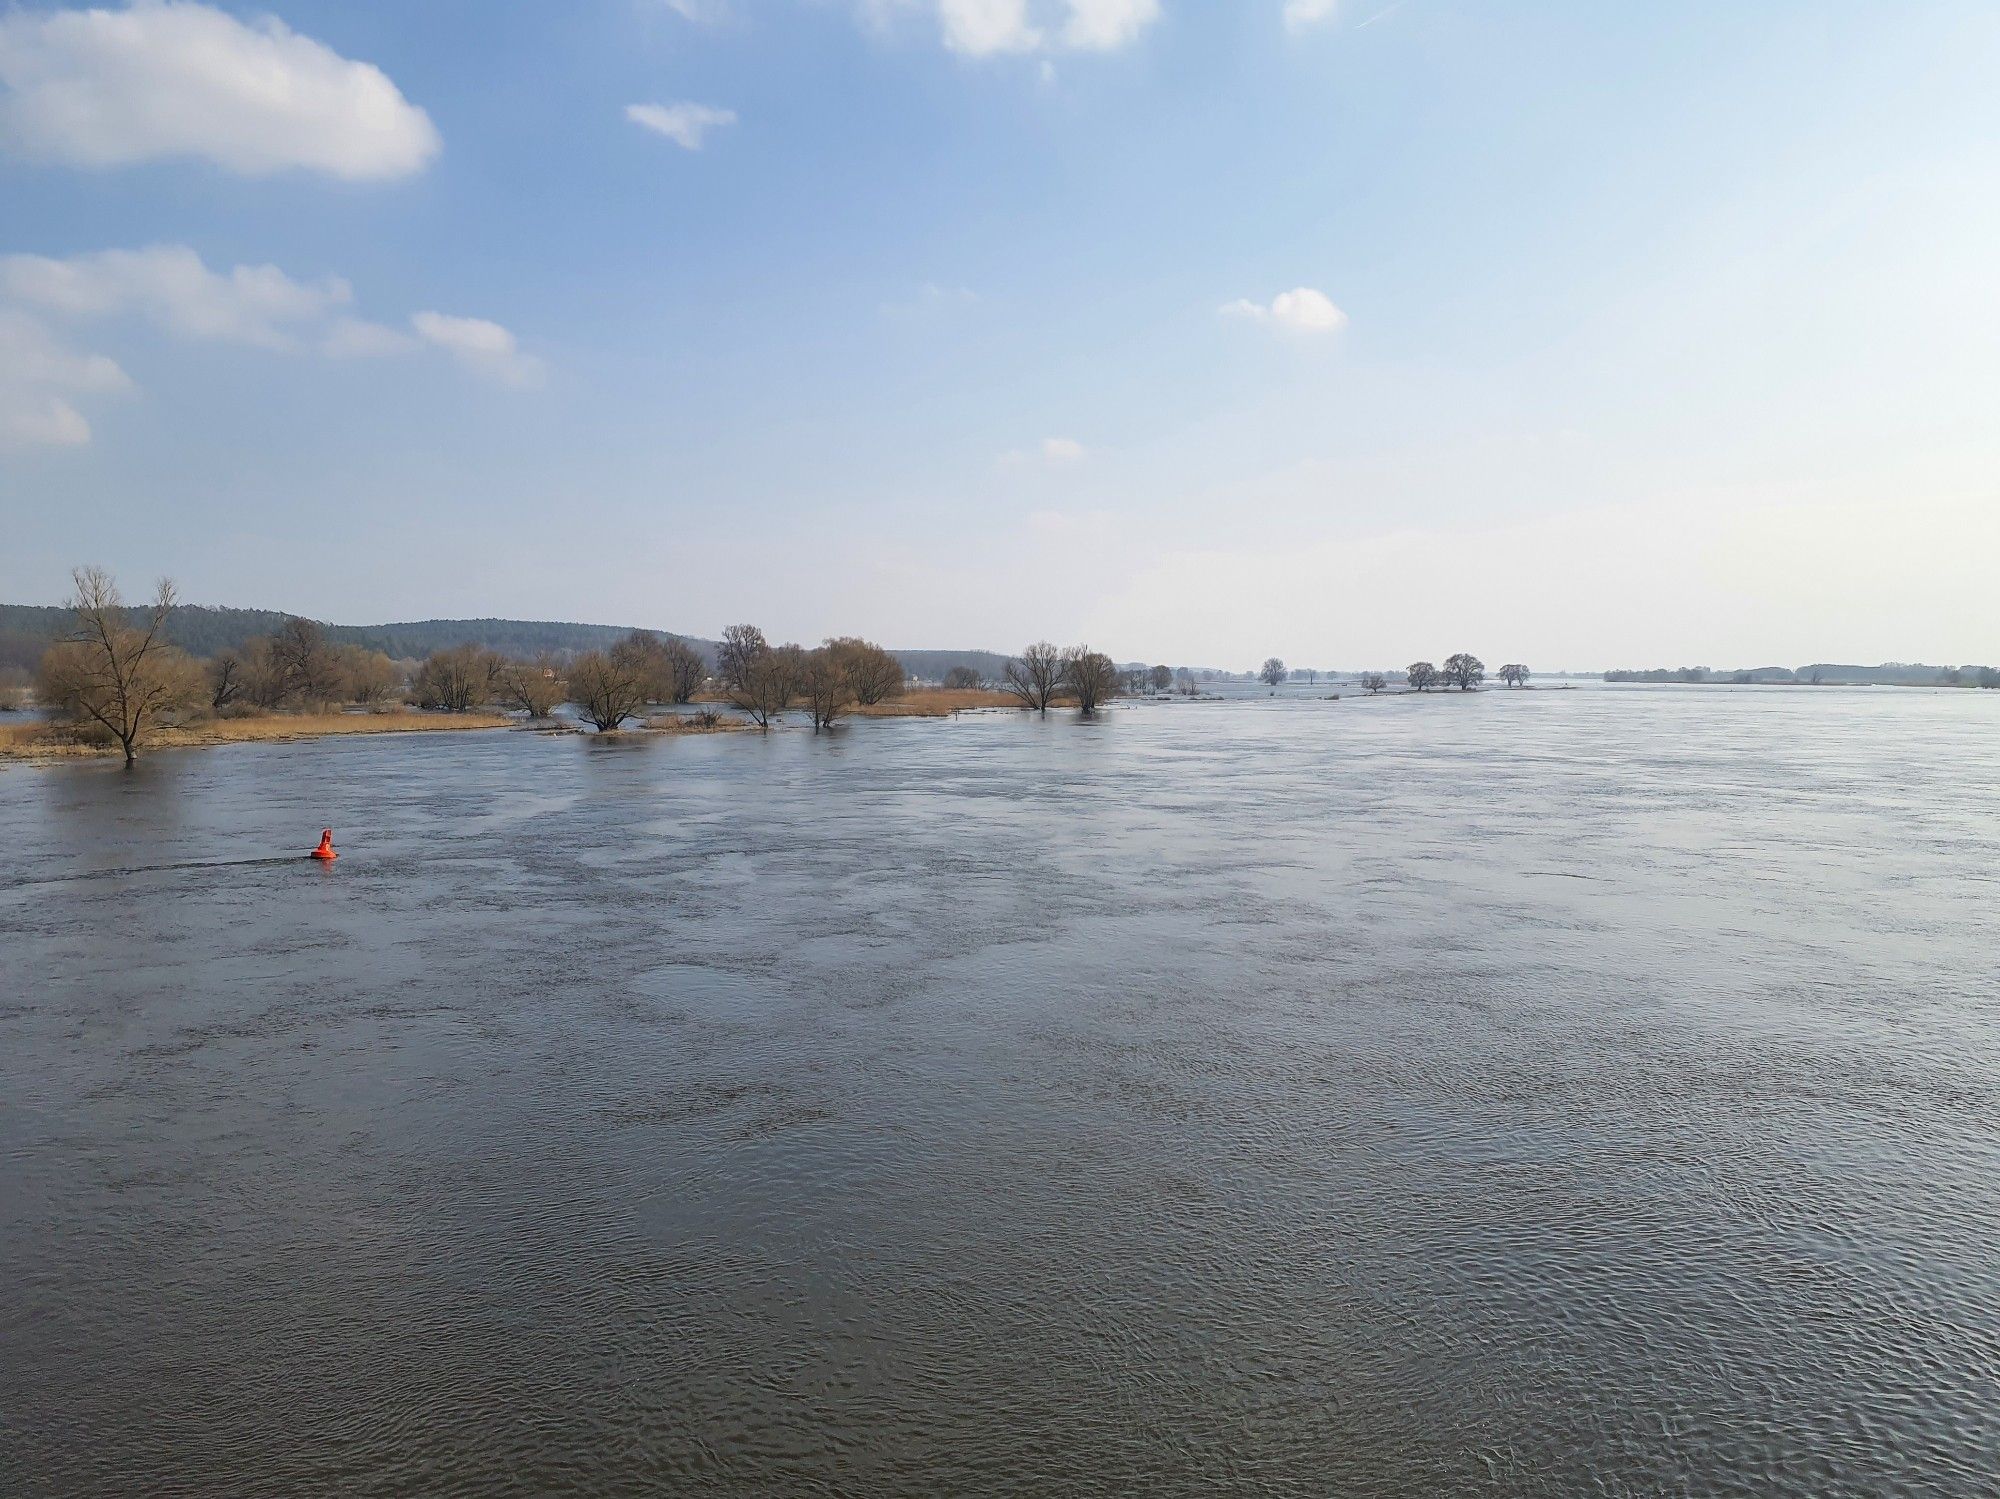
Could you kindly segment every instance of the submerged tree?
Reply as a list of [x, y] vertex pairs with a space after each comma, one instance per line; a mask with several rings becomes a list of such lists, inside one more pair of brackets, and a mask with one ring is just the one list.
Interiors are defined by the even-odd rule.
[[1050, 642], [1038, 641], [1025, 648], [1018, 659], [1007, 663], [1002, 684], [1004, 690], [1017, 697], [1027, 709], [1045, 713], [1062, 685], [1068, 662], [1065, 652]]
[[141, 736], [166, 716], [201, 704], [211, 693], [200, 667], [164, 637], [165, 624], [177, 600], [173, 582], [162, 578], [141, 625], [134, 626], [113, 579], [104, 570], [87, 566], [72, 573], [76, 591], [69, 604], [75, 620], [69, 637], [50, 648], [42, 659], [38, 692], [41, 701], [65, 717], [98, 725], [119, 742], [127, 766], [133, 764]]
[[1063, 684], [1074, 697], [1083, 716], [1092, 716], [1100, 703], [1116, 696], [1121, 675], [1110, 657], [1085, 645], [1080, 645], [1064, 653]]
[[1528, 680], [1531, 674], [1528, 666], [1518, 663], [1508, 663], [1499, 668], [1497, 675], [1510, 687], [1520, 687]]
[[600, 732], [611, 732], [639, 713], [649, 697], [644, 654], [624, 650], [623, 643], [609, 652], [591, 651], [578, 656], [569, 664], [568, 694], [581, 713]]
[[680, 706], [691, 702], [706, 680], [708, 673], [707, 665], [701, 654], [685, 640], [678, 637], [669, 637], [663, 644], [666, 669], [667, 701]]
[[760, 727], [765, 729], [789, 707], [797, 694], [805, 660], [803, 651], [795, 644], [774, 649], [768, 648], [749, 657], [741, 669], [741, 681], [730, 688], [730, 700]]
[[762, 630], [753, 625], [742, 624], [725, 628], [718, 650], [718, 676], [727, 689], [741, 690], [747, 683], [752, 663], [769, 653], [770, 648]]
[[839, 648], [840, 642], [832, 642], [804, 655], [799, 672], [799, 695], [811, 713], [815, 733], [832, 728], [843, 714], [859, 700], [855, 678], [856, 656]]
[[1419, 661], [1412, 664], [1406, 668], [1406, 676], [1410, 687], [1420, 692], [1427, 690], [1438, 682], [1438, 672], [1436, 667], [1428, 661]]
[[1446, 683], [1463, 691], [1471, 690], [1484, 680], [1485, 664], [1469, 653], [1460, 652], [1448, 657], [1443, 669], [1443, 677]]
[[507, 705], [519, 709], [535, 719], [548, 719], [568, 695], [568, 686], [553, 657], [545, 655], [533, 660], [513, 660], [504, 665], [498, 679], [501, 700]]
[[1258, 678], [1273, 689], [1284, 682], [1289, 674], [1284, 662], [1280, 658], [1272, 657], [1266, 659], [1258, 673]]
[[878, 645], [853, 636], [826, 640], [824, 648], [833, 654], [847, 677], [855, 701], [867, 707], [903, 695], [906, 676], [901, 660]]

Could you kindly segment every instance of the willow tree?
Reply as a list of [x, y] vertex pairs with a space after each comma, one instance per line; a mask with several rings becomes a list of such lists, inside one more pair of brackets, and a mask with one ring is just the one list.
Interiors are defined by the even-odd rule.
[[1050, 642], [1038, 641], [1025, 648], [1018, 659], [1008, 662], [1001, 684], [1005, 691], [1015, 696], [1028, 709], [1045, 713], [1062, 685], [1068, 664], [1066, 653]]
[[111, 576], [102, 569], [87, 566], [72, 573], [76, 592], [68, 605], [75, 619], [69, 636], [50, 648], [42, 660], [38, 693], [42, 702], [64, 717], [98, 725], [118, 741], [128, 767], [135, 761], [138, 744], [146, 731], [174, 712], [198, 706], [208, 700], [209, 688], [202, 670], [166, 638], [165, 626], [177, 599], [172, 580], [160, 579], [152, 601], [135, 624]]
[[1066, 652], [1062, 684], [1075, 698], [1082, 716], [1092, 716], [1100, 703], [1116, 696], [1121, 674], [1109, 656], [1085, 646], [1078, 646]]
[[1483, 681], [1485, 673], [1484, 663], [1471, 653], [1461, 652], [1448, 657], [1443, 668], [1443, 677], [1448, 684], [1469, 692]]
[[625, 650], [623, 643], [609, 652], [593, 651], [576, 656], [568, 670], [568, 689], [571, 700], [599, 732], [611, 732], [639, 713], [649, 698], [647, 664], [640, 653]]

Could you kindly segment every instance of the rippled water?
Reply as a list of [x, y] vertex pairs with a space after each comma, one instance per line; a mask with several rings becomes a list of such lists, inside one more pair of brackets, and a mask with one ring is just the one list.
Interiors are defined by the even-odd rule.
[[[622, 744], [501, 733], [220, 748], [155, 756], [130, 777], [99, 766], [0, 770], [0, 1467], [9, 1493], [413, 1493], [1907, 1495], [1994, 1494], [2000, 1433], [2000, 693], [1671, 689], [1135, 706], [1094, 725], [1010, 716]], [[344, 853], [330, 870], [297, 858], [330, 822]]]

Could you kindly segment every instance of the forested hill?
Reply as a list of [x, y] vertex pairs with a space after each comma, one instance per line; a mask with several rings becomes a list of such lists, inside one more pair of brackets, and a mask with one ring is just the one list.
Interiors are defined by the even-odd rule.
[[[334, 641], [379, 650], [398, 660], [421, 658], [438, 649], [469, 643], [512, 656], [530, 657], [546, 652], [561, 654], [608, 646], [629, 633], [630, 626], [486, 618], [420, 621], [371, 625], [325, 625]], [[279, 611], [181, 605], [169, 616], [169, 637], [193, 655], [208, 656], [279, 628], [289, 616]], [[34, 668], [50, 642], [68, 628], [69, 612], [58, 607], [0, 604], [0, 667]], [[989, 680], [1000, 675], [1007, 658], [991, 651], [895, 650], [909, 673], [936, 680], [955, 665], [971, 666]], [[682, 636], [713, 664], [716, 646], [712, 640]]]

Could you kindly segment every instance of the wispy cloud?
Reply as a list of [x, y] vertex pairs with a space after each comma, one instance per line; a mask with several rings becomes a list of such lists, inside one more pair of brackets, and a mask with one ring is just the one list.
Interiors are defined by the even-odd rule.
[[75, 445], [90, 440], [90, 426], [68, 398], [125, 389], [131, 383], [114, 359], [74, 348], [57, 328], [139, 319], [172, 338], [296, 354], [314, 353], [335, 358], [393, 357], [438, 348], [471, 372], [505, 385], [525, 388], [542, 382], [541, 362], [520, 351], [513, 333], [495, 322], [426, 311], [412, 316], [407, 330], [352, 315], [353, 291], [339, 276], [302, 281], [269, 264], [212, 270], [190, 246], [160, 245], [138, 249], [89, 252], [65, 258], [15, 254], [0, 257], [0, 442], [8, 446]]
[[688, 151], [701, 151], [709, 131], [735, 124], [738, 118], [735, 111], [691, 102], [679, 102], [673, 104], [643, 103], [628, 105], [624, 112], [627, 119], [674, 142]]
[[1283, 10], [1283, 20], [1287, 29], [1295, 31], [1303, 30], [1334, 20], [1338, 12], [1338, 0], [1286, 0]]

